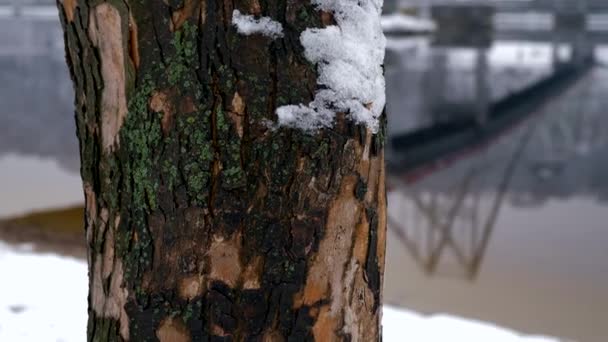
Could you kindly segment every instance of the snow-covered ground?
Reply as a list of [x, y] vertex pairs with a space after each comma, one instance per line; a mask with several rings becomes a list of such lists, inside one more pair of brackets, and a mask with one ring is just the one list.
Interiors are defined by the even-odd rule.
[[[47, 254], [35, 254], [26, 246], [15, 248], [0, 242], [0, 273], [2, 277], [0, 288], [0, 341], [21, 342], [78, 342], [86, 340], [87, 309], [87, 268], [84, 261]], [[385, 306], [383, 313], [384, 341], [389, 342], [489, 342], [557, 342], [557, 339], [542, 337], [523, 337], [515, 332], [486, 323], [445, 315], [427, 317], [408, 310]]]
[[41, 255], [35, 254], [26, 246], [16, 249], [8, 246], [0, 242], [0, 274], [2, 278], [0, 282], [0, 341], [15, 342], [77, 342], [86, 341], [87, 307], [88, 284], [87, 267], [84, 261], [52, 255]]

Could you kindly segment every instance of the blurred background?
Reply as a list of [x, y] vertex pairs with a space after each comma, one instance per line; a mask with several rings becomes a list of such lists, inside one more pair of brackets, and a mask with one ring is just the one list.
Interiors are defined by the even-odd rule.
[[[382, 23], [387, 39], [386, 64], [388, 129], [387, 152], [389, 212], [388, 249], [384, 301], [395, 308], [406, 308], [424, 317], [457, 317], [464, 320], [482, 321], [526, 334], [555, 336], [556, 341], [608, 342], [608, 64], [608, 0], [386, 0]], [[86, 271], [82, 229], [82, 191], [73, 110], [73, 92], [64, 59], [63, 40], [54, 0], [0, 0], [0, 280], [0, 341], [82, 341], [86, 322]], [[75, 318], [58, 319], [55, 309], [62, 306], [80, 309]], [[42, 319], [36, 335], [31, 335], [31, 319]], [[31, 275], [55, 269], [59, 271], [45, 279]], [[6, 279], [27, 273], [27, 278], [11, 282]], [[30, 296], [42, 288], [53, 295]], [[441, 341], [473, 341], [455, 338]]]

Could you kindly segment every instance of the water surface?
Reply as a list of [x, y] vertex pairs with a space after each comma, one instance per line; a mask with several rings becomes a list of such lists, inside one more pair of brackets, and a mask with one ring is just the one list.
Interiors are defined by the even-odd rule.
[[[608, 225], [608, 118], [605, 113], [608, 103], [608, 69], [596, 67], [562, 94], [489, 140], [434, 160], [432, 167], [400, 168], [400, 163], [408, 158], [395, 143], [389, 151], [389, 165], [393, 165], [389, 181], [389, 231], [385, 292], [387, 303], [404, 305], [426, 313], [443, 312], [491, 321], [530, 333], [540, 333], [587, 342], [604, 342], [608, 337]], [[413, 133], [420, 129], [460, 119], [464, 115], [475, 116], [480, 107], [509, 95], [554, 72], [551, 44], [496, 42], [491, 49], [457, 49], [435, 48], [422, 39], [408, 47], [404, 42], [393, 50], [387, 69], [389, 139]], [[479, 81], [479, 67], [483, 68], [483, 80]], [[437, 102], [447, 105], [437, 110]], [[434, 82], [434, 77], [441, 77], [441, 82]]]

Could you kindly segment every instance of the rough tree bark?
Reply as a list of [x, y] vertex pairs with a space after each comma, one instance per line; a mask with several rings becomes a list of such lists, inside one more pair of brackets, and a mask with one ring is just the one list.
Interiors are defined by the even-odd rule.
[[[65, 34], [67, 59], [76, 92], [76, 118], [86, 205], [86, 233], [90, 279], [88, 341], [301, 341], [379, 341], [381, 293], [385, 245], [386, 209], [382, 127], [377, 135], [339, 113], [333, 128], [322, 129], [312, 134], [286, 128], [271, 128], [268, 123], [276, 120], [275, 108], [282, 105], [310, 102], [318, 86], [316, 68], [304, 58], [299, 36], [306, 27], [322, 27], [333, 24], [332, 16], [320, 11], [307, 1], [279, 0], [196, 1], [192, 0], [59, 0], [58, 5]], [[233, 10], [275, 18], [286, 29], [281, 39], [240, 35], [230, 23]]]

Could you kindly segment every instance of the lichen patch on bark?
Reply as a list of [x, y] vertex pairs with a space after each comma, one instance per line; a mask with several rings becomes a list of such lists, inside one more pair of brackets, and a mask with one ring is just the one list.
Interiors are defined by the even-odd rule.
[[91, 10], [90, 14], [88, 34], [91, 41], [98, 50], [101, 57], [101, 74], [103, 81], [103, 90], [101, 96], [101, 133], [104, 150], [109, 153], [118, 144], [119, 132], [127, 113], [125, 57], [125, 37], [123, 37], [123, 22], [120, 12], [109, 3], [101, 3]]

